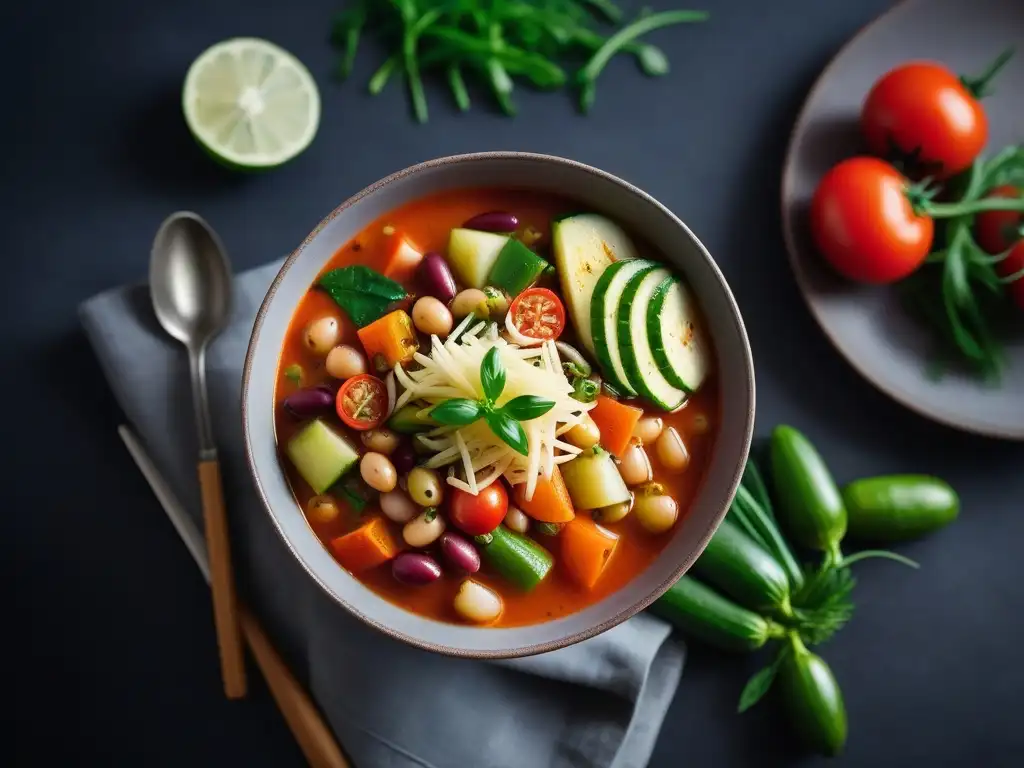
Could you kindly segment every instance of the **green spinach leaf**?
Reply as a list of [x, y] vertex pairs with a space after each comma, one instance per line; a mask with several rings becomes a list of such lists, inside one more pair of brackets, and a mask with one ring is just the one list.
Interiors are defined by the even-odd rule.
[[321, 277], [317, 284], [342, 308], [357, 327], [362, 328], [386, 314], [391, 305], [405, 298], [407, 294], [401, 285], [368, 267], [359, 264], [330, 270]]

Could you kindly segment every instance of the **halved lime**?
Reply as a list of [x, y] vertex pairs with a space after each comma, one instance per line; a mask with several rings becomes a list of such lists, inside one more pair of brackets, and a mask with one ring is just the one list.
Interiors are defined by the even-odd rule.
[[233, 38], [216, 44], [202, 53], [188, 69], [183, 90], [183, 109], [186, 122], [195, 139], [214, 157], [227, 165], [243, 169], [266, 169], [280, 165], [299, 154], [312, 142], [318, 127], [320, 116], [320, 98], [314, 79], [305, 66], [285, 50], [265, 40], [254, 38]]

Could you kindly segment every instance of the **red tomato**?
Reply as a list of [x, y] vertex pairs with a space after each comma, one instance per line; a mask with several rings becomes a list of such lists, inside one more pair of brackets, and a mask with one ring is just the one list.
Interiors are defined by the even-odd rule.
[[924, 175], [951, 176], [969, 167], [984, 147], [988, 136], [987, 117], [978, 99], [963, 85], [958, 76], [940, 65], [928, 62], [912, 62], [893, 69], [876, 82], [865, 101], [861, 116], [861, 127], [871, 152], [885, 158], [895, 149], [914, 158], [924, 170]]
[[555, 293], [546, 288], [531, 288], [518, 295], [509, 308], [513, 324], [520, 333], [530, 338], [544, 340], [554, 340], [560, 336], [565, 326], [565, 310], [561, 301]]
[[489, 533], [499, 526], [506, 514], [508, 506], [508, 495], [500, 479], [482, 490], [475, 496], [460, 489], [452, 489], [449, 496], [449, 517], [454, 525], [467, 534], [473, 536]]
[[[991, 254], [1001, 253], [1011, 247], [1017, 240], [1021, 239], [1021, 228], [1024, 223], [1024, 213], [1010, 211], [991, 211], [977, 214], [975, 232], [977, 243], [987, 252]], [[1021, 190], [1011, 185], [1004, 185], [992, 189], [987, 196], [1012, 198], [1021, 196]]]
[[885, 161], [868, 157], [856, 157], [841, 162], [829, 171], [817, 186], [811, 205], [811, 228], [816, 245], [834, 269], [851, 280], [877, 284], [891, 283], [909, 275], [921, 265], [931, 248], [934, 232], [934, 222], [930, 217], [917, 215], [906, 195], [907, 179]]
[[[997, 267], [1000, 274], [1007, 277], [1024, 271], [1024, 239], [1021, 239], [1010, 253]], [[1024, 277], [1020, 277], [1007, 285], [1007, 289], [1019, 309], [1024, 310]]]
[[344, 423], [353, 429], [362, 431], [374, 428], [383, 421], [387, 408], [388, 400], [386, 386], [381, 380], [370, 374], [362, 374], [346, 380], [339, 390], [336, 397], [336, 410], [339, 417]]

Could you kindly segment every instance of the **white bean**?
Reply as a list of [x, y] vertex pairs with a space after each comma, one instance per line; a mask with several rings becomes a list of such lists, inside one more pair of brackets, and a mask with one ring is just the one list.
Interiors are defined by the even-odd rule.
[[412, 309], [412, 317], [414, 324], [419, 331], [428, 335], [433, 334], [445, 339], [451, 331], [453, 326], [453, 319], [452, 312], [439, 300], [432, 296], [423, 296], [417, 300]]
[[589, 414], [584, 414], [580, 422], [572, 427], [566, 434], [567, 441], [584, 450], [592, 447], [597, 444], [600, 440], [601, 435], [599, 427]]
[[425, 511], [404, 525], [403, 532], [403, 540], [412, 547], [421, 548], [429, 546], [439, 538], [446, 528], [444, 518], [434, 510], [429, 513]]
[[366, 452], [360, 461], [360, 473], [364, 481], [372, 488], [383, 493], [393, 490], [397, 483], [397, 472], [391, 461], [381, 453], [373, 452]]
[[382, 454], [389, 455], [398, 447], [400, 441], [398, 435], [385, 427], [379, 427], [361, 433], [361, 439], [365, 447], [371, 451], [374, 451]]
[[305, 330], [304, 339], [305, 345], [314, 353], [321, 356], [326, 356], [337, 343], [340, 335], [340, 327], [336, 317], [326, 316], [312, 322]]
[[529, 527], [529, 519], [527, 515], [521, 511], [518, 507], [509, 505], [504, 521], [505, 525], [510, 529], [521, 534], [526, 534]]
[[659, 462], [667, 469], [674, 472], [680, 472], [686, 469], [690, 460], [690, 455], [681, 437], [674, 427], [669, 427], [659, 437], [656, 444], [656, 451]]
[[491, 623], [501, 614], [503, 606], [501, 598], [498, 594], [481, 584], [471, 579], [466, 579], [460, 586], [454, 599], [454, 608], [459, 615], [468, 621], [475, 623]]
[[343, 380], [366, 373], [367, 367], [365, 356], [352, 346], [341, 344], [331, 349], [326, 358], [325, 365], [328, 374], [337, 379]]
[[653, 476], [650, 460], [645, 450], [637, 442], [632, 442], [626, 449], [621, 458], [619, 465], [619, 472], [624, 482], [630, 486], [634, 486], [651, 481]]
[[455, 297], [451, 305], [451, 312], [456, 319], [461, 319], [472, 313], [476, 313], [478, 317], [485, 318], [488, 316], [487, 297], [484, 292], [478, 289], [470, 288], [459, 292]]
[[642, 495], [636, 500], [635, 511], [637, 519], [647, 531], [657, 534], [663, 533], [672, 528], [678, 516], [678, 504], [671, 496], [663, 495]]
[[664, 423], [662, 418], [654, 416], [640, 418], [633, 430], [633, 436], [637, 438], [642, 445], [653, 444], [661, 434], [664, 427]]
[[593, 510], [592, 515], [593, 520], [598, 523], [607, 524], [617, 523], [626, 517], [632, 509], [634, 499], [630, 498], [629, 500], [605, 507]]
[[311, 498], [307, 505], [307, 513], [309, 518], [313, 521], [319, 523], [329, 523], [336, 519], [339, 515], [340, 511], [336, 502], [332, 497], [325, 495], [319, 495]]
[[381, 494], [379, 504], [384, 515], [394, 522], [402, 524], [407, 523], [415, 517], [419, 511], [418, 506], [401, 490], [397, 489]]

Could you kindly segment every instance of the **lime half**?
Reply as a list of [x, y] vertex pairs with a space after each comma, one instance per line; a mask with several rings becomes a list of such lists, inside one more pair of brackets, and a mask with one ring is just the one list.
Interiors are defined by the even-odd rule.
[[227, 165], [243, 169], [266, 169], [280, 165], [299, 154], [312, 142], [318, 127], [320, 116], [320, 98], [315, 81], [305, 66], [285, 50], [265, 40], [254, 38], [234, 38], [216, 44], [202, 53], [188, 69], [183, 90], [183, 109], [186, 122], [195, 139], [214, 157]]

